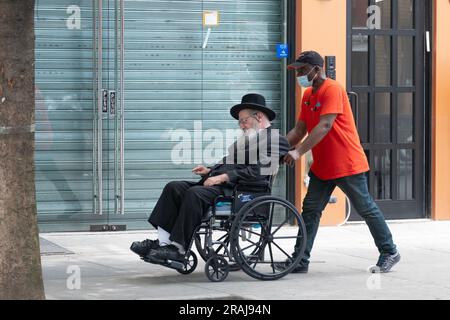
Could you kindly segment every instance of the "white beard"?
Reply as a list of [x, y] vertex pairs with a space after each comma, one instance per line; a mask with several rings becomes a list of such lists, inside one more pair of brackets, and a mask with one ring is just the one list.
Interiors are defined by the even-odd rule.
[[242, 130], [242, 134], [244, 137], [248, 137], [251, 138], [257, 135], [259, 130], [256, 128], [250, 128], [246, 130], [244, 130], [246, 131]]

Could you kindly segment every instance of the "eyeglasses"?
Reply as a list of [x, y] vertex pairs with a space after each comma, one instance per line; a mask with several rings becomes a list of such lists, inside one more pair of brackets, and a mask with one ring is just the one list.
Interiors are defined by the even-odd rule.
[[251, 115], [241, 119], [239, 119], [238, 123], [240, 124], [238, 125], [245, 124], [246, 124], [249, 118], [254, 117], [258, 114], [256, 113], [255, 113]]

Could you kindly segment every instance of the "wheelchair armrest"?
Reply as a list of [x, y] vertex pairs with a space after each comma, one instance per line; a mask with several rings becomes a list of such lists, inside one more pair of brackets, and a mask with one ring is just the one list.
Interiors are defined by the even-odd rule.
[[271, 191], [271, 187], [268, 181], [239, 181], [236, 185], [234, 189], [235, 193], [237, 190], [254, 191]]
[[256, 181], [245, 181], [239, 180], [236, 185], [239, 186], [250, 186], [263, 187], [267, 187], [269, 186], [269, 182], [267, 181], [260, 181], [262, 180]]
[[233, 202], [234, 198], [234, 196], [231, 196], [221, 195], [217, 197], [214, 200], [214, 205], [218, 203], [219, 202], [231, 202], [229, 203]]

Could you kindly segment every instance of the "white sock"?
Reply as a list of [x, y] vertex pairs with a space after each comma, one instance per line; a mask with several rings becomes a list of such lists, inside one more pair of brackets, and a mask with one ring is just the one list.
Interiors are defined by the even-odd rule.
[[185, 252], [184, 247], [180, 244], [176, 242], [172, 241], [172, 243], [171, 244], [178, 248], [178, 249], [181, 254], [184, 254]]
[[170, 233], [160, 227], [157, 228], [158, 234], [158, 238], [160, 247], [161, 246], [166, 246], [170, 244], [171, 242], [169, 238], [170, 238]]

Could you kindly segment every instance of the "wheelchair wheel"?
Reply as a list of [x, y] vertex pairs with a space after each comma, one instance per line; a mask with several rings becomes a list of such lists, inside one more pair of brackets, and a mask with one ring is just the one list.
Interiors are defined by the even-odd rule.
[[[261, 280], [276, 280], [290, 273], [299, 263], [303, 255], [306, 245], [306, 229], [302, 217], [294, 206], [284, 199], [273, 196], [262, 196], [253, 200], [242, 207], [233, 223], [230, 234], [230, 246], [233, 257], [246, 273], [252, 277]], [[242, 233], [253, 235], [253, 237], [242, 237]]]
[[228, 277], [229, 269], [228, 263], [223, 257], [217, 256], [211, 256], [207, 261], [205, 265], [205, 272], [209, 280], [213, 282], [220, 282], [226, 279], [227, 275]]
[[[197, 250], [201, 258], [207, 263], [208, 259], [214, 255], [226, 256], [231, 253], [225, 249], [225, 245], [228, 249], [230, 240], [229, 239], [229, 232], [222, 230], [213, 230], [213, 237], [212, 241], [217, 242], [223, 242], [223, 244], [214, 244], [214, 250], [210, 250], [206, 242], [206, 234], [195, 234], [194, 242]], [[228, 262], [228, 271], [237, 271], [242, 268], [236, 263], [232, 263]]]
[[192, 273], [195, 269], [197, 265], [198, 261], [196, 254], [194, 252], [190, 251], [185, 261], [183, 269], [177, 269], [178, 272], [185, 275]]

